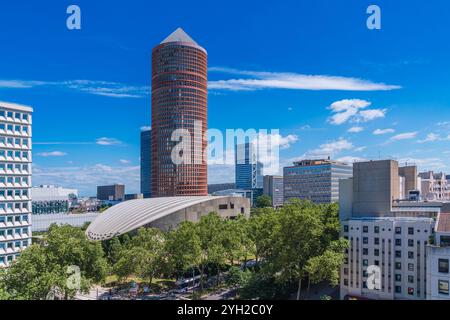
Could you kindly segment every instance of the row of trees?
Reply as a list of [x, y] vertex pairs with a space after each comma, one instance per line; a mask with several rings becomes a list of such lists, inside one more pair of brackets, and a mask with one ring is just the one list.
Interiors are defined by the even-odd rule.
[[[314, 283], [326, 280], [333, 284], [338, 282], [339, 272], [347, 242], [339, 237], [338, 205], [315, 205], [309, 202], [295, 201], [277, 210], [264, 206], [269, 204], [263, 199], [260, 203], [262, 208], [254, 209], [250, 218], [224, 219], [214, 213], [202, 217], [198, 223], [184, 222], [176, 229], [166, 232], [149, 228], [142, 228], [134, 235], [124, 235], [101, 243], [88, 241], [85, 237], [84, 230], [67, 226], [52, 226], [40, 243], [32, 245], [6, 270], [0, 272], [0, 298], [21, 299], [44, 299], [56, 289], [66, 298], [72, 298], [77, 291], [67, 283], [67, 268], [74, 265], [81, 269], [81, 291], [87, 291], [92, 283], [101, 283], [108, 274], [115, 274], [121, 282], [131, 276], [136, 276], [151, 283], [155, 278], [178, 278], [194, 272], [201, 275], [201, 292], [203, 290], [205, 275], [214, 272], [221, 280], [222, 272], [226, 269], [229, 285], [238, 287], [242, 298], [284, 298], [295, 288], [299, 299], [303, 282]], [[247, 270], [241, 267], [250, 259], [255, 259], [257, 267]]]

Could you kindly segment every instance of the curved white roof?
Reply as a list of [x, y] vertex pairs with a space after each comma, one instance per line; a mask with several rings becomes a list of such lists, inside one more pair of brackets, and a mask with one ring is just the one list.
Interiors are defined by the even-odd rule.
[[183, 209], [205, 202], [226, 197], [208, 196], [190, 196], [186, 197], [168, 197], [141, 199], [126, 201], [116, 205], [108, 209], [97, 217], [90, 225], [86, 231], [87, 237], [92, 240], [106, 240], [118, 235], [124, 234], [137, 229], [157, 220]]

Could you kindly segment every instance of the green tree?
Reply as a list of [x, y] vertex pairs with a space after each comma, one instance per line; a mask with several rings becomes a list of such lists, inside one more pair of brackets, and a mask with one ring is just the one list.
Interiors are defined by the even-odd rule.
[[255, 201], [255, 207], [258, 208], [264, 208], [271, 207], [273, 206], [271, 197], [267, 195], [262, 195], [258, 197], [257, 197]]
[[167, 257], [167, 271], [176, 275], [176, 279], [189, 268], [196, 266], [200, 264], [201, 246], [200, 238], [195, 224], [189, 221], [185, 221], [175, 230], [168, 233], [165, 245], [165, 253]]

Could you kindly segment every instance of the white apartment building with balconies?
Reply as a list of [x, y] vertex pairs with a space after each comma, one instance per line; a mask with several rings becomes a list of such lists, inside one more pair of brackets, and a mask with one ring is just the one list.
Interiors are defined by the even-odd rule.
[[28, 247], [31, 243], [31, 195], [30, 190], [31, 186], [32, 142], [32, 108], [25, 106], [4, 102], [0, 102], [0, 267], [7, 266], [20, 255], [21, 251]]

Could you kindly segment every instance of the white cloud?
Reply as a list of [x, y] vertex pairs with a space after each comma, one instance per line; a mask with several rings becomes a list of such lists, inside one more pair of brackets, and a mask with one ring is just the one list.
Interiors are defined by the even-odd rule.
[[441, 135], [433, 133], [429, 133], [426, 137], [426, 138], [422, 140], [418, 140], [418, 143], [434, 142], [439, 141], [443, 141], [450, 140], [450, 135], [446, 136], [447, 137], [442, 137]]
[[402, 87], [395, 85], [389, 85], [382, 83], [376, 83], [362, 79], [336, 76], [320, 75], [309, 75], [293, 73], [273, 72], [264, 72], [240, 70], [229, 68], [214, 67], [209, 69], [210, 72], [214, 72], [242, 76], [242, 78], [236, 79], [220, 80], [210, 81], [208, 85], [209, 89], [214, 90], [248, 91], [262, 89], [281, 89], [304, 90], [331, 90], [354, 91], [382, 91], [398, 89]]
[[117, 145], [122, 143], [121, 141], [114, 138], [102, 137], [97, 139], [96, 142], [99, 145], [108, 146], [113, 145]]
[[349, 164], [352, 164], [356, 162], [360, 162], [367, 161], [367, 159], [361, 157], [351, 156], [347, 156], [339, 158], [336, 160], [342, 162]]
[[131, 162], [128, 160], [124, 159], [120, 159], [119, 162], [123, 164], [128, 164]]
[[151, 126], [143, 126], [139, 129], [142, 131], [146, 131], [151, 130]]
[[37, 87], [52, 87], [62, 89], [74, 90], [91, 94], [115, 98], [142, 98], [149, 95], [150, 89], [146, 86], [132, 86], [116, 82], [89, 80], [72, 80], [56, 82], [58, 81], [41, 81], [19, 80], [4, 80], [0, 79], [0, 88], [21, 89], [25, 89]]
[[67, 155], [67, 153], [59, 151], [53, 151], [51, 152], [42, 152], [37, 154], [38, 156], [45, 157], [61, 157]]
[[305, 153], [302, 158], [315, 157], [329, 157], [327, 156], [333, 157], [341, 152], [346, 150], [350, 150], [354, 148], [354, 145], [349, 141], [343, 138], [339, 138], [341, 139], [333, 141], [320, 145], [318, 149], [311, 150]]
[[390, 138], [389, 141], [394, 142], [392, 141], [397, 141], [404, 140], [413, 139], [417, 136], [418, 132], [408, 132], [404, 133], [398, 134]]
[[382, 135], [390, 133], [394, 133], [395, 131], [394, 129], [388, 128], [386, 129], [377, 129], [373, 131], [373, 134], [376, 135]]
[[352, 127], [349, 129], [348, 130], [349, 133], [359, 133], [363, 131], [365, 129], [362, 127], [354, 126], [356, 127]]
[[362, 146], [362, 147], [355, 148], [354, 151], [357, 152], [361, 152], [367, 149], [367, 147], [366, 146]]
[[338, 101], [331, 104], [328, 108], [332, 111], [333, 115], [328, 120], [331, 124], [340, 125], [349, 122], [358, 123], [371, 121], [385, 116], [387, 109], [375, 109], [361, 110], [371, 105], [371, 102], [365, 100], [355, 99], [346, 99]]

